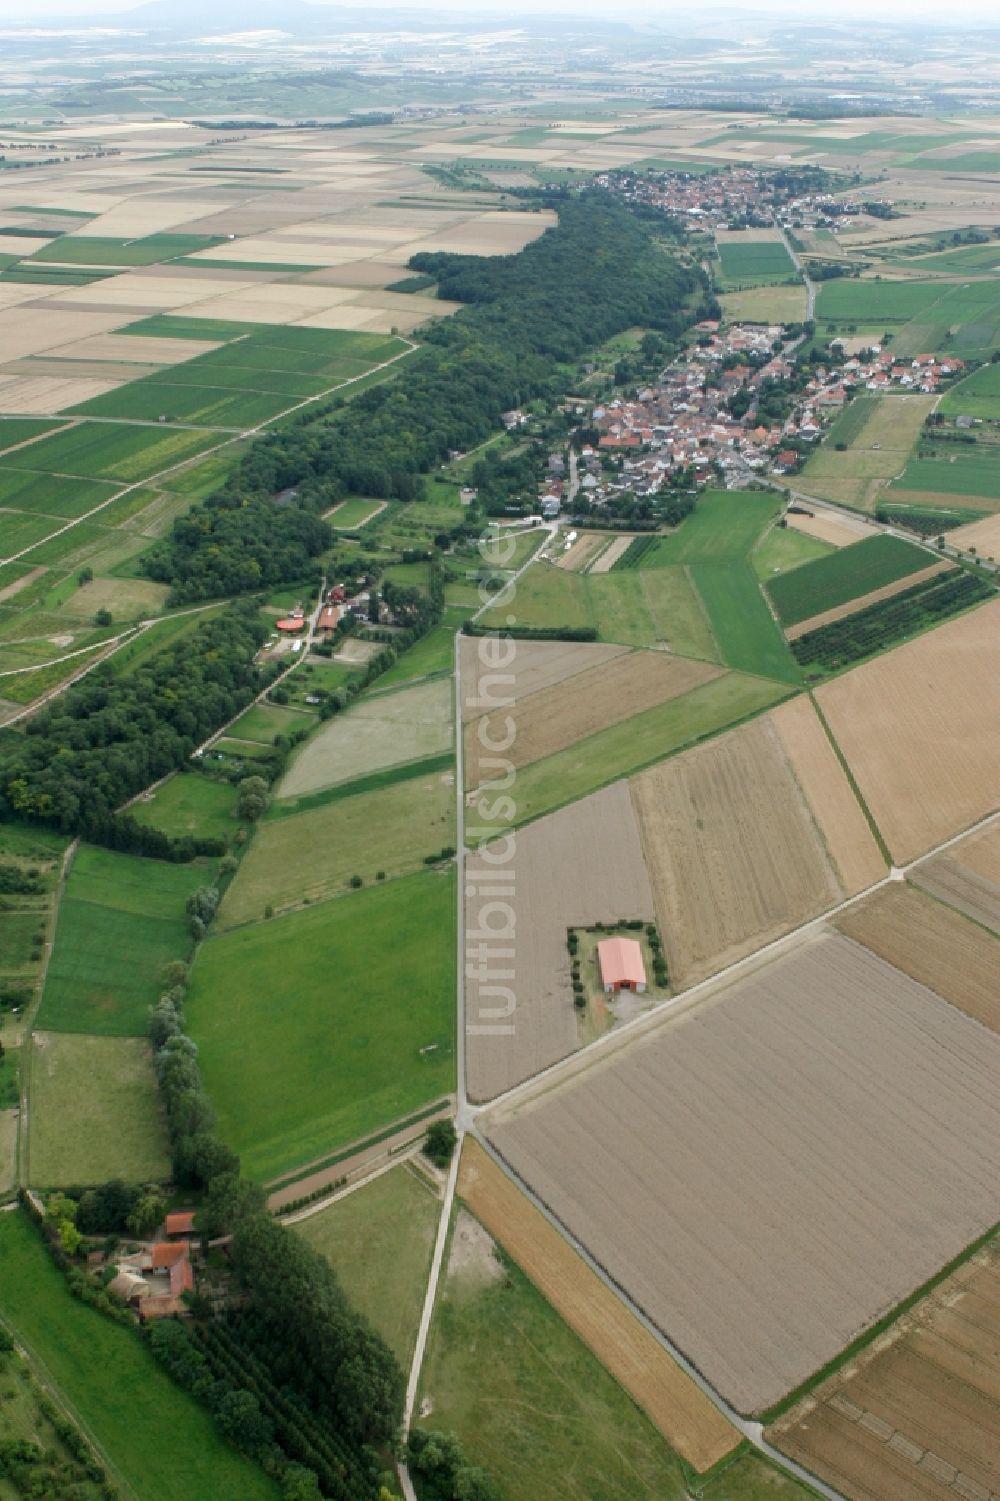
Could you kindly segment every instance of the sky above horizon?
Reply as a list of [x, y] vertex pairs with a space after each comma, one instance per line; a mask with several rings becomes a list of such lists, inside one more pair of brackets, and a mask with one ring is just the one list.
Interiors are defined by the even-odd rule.
[[[939, 22], [970, 21], [1000, 25], [996, 0], [953, 0], [945, 19], [938, 0], [823, 0], [755, 0], [749, 4], [731, 3], [699, 9], [688, 0], [672, 7], [661, 0], [631, 0], [629, 19], [668, 19], [673, 12], [680, 16], [695, 13], [708, 20], [714, 9], [745, 12], [749, 18], [755, 14], [785, 14], [800, 19], [843, 19], [850, 16]], [[606, 0], [439, 0], [364, 0], [368, 8], [422, 10], [437, 14], [460, 14], [466, 18], [477, 13], [492, 19], [531, 13], [608, 16]], [[46, 21], [59, 17], [76, 18], [113, 11], [123, 14], [134, 8], [137, 0], [36, 0], [36, 13]], [[0, 0], [0, 22], [31, 24], [25, 13], [24, 0]], [[211, 28], [211, 4], [205, 10], [207, 28]], [[358, 8], [361, 0], [343, 0], [352, 9]]]

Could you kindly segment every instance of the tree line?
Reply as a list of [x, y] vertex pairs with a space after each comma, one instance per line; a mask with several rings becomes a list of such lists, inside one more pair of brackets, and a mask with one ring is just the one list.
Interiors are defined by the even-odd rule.
[[103, 664], [28, 721], [23, 735], [0, 736], [0, 817], [44, 824], [116, 848], [169, 857], [191, 858], [192, 853], [219, 853], [213, 843], [185, 841], [191, 848], [177, 849], [164, 835], [115, 812], [124, 802], [184, 763], [200, 743], [249, 704], [269, 680], [254, 661], [267, 633], [255, 602], [244, 601], [211, 618], [125, 675], [116, 675], [112, 663]]
[[410, 267], [437, 280], [440, 296], [467, 304], [455, 316], [432, 325], [424, 347], [400, 367], [399, 374], [346, 402], [343, 397], [305, 409], [296, 420], [254, 442], [221, 489], [175, 522], [169, 536], [149, 553], [143, 566], [151, 577], [171, 585], [174, 603], [231, 594], [305, 576], [312, 560], [331, 546], [331, 532], [319, 513], [350, 492], [410, 502], [423, 496], [424, 476], [452, 453], [477, 447], [498, 428], [502, 412], [559, 389], [561, 365], [629, 326], [642, 325], [674, 338], [688, 326], [694, 295], [706, 296], [703, 274], [661, 251], [655, 227], [608, 193], [594, 189], [575, 194], [553, 192], [547, 200], [558, 208], [559, 223], [517, 254], [487, 257], [423, 253], [411, 258]]

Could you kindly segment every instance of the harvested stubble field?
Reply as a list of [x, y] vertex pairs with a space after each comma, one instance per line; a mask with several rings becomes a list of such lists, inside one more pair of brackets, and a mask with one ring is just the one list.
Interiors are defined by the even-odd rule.
[[672, 1446], [699, 1472], [709, 1469], [733, 1449], [739, 1440], [736, 1431], [674, 1360], [473, 1138], [465, 1137], [458, 1182], [458, 1194], [567, 1323], [640, 1406]]
[[769, 1440], [854, 1501], [980, 1501], [1000, 1494], [1000, 1394], [996, 1378], [996, 1351], [1000, 1335], [1000, 1249], [994, 1241], [955, 1271], [878, 1341], [768, 1431]]
[[[467, 1080], [470, 1097], [479, 1100], [491, 1099], [567, 1055], [580, 1045], [572, 994], [566, 929], [606, 921], [653, 917], [653, 906], [636, 824], [625, 783], [618, 783], [541, 820], [514, 835], [512, 903], [515, 915], [515, 952], [510, 983], [481, 983], [474, 972], [467, 976]], [[494, 917], [483, 913], [491, 899], [479, 895], [478, 886], [489, 883], [490, 866], [470, 854], [466, 867], [466, 921], [470, 936]]]
[[947, 539], [952, 546], [966, 550], [974, 547], [981, 556], [989, 558], [1000, 554], [1000, 514], [962, 526], [949, 532]]
[[632, 652], [521, 699], [512, 709], [501, 708], [466, 726], [465, 784], [471, 788], [497, 774], [497, 753], [488, 746], [507, 745], [500, 758], [519, 768], [555, 753], [602, 729], [677, 697], [722, 674], [722, 669], [706, 663], [652, 652]]
[[498, 643], [491, 637], [477, 638], [462, 636], [460, 644], [462, 720], [476, 719], [495, 704], [506, 705], [551, 688], [572, 676], [610, 662], [624, 654], [628, 648], [621, 645], [588, 643], [516, 641]]
[[953, 569], [954, 565], [949, 560], [941, 560], [909, 575], [800, 622], [786, 631], [786, 639], [790, 641], [890, 598]]
[[821, 686], [815, 696], [867, 804], [897, 864], [909, 862], [993, 812], [997, 804], [996, 748], [1000, 732], [1000, 601], [992, 601]]
[[434, 681], [380, 695], [368, 696], [323, 726], [297, 754], [278, 789], [282, 797], [292, 797], [342, 782], [389, 766], [438, 754], [451, 747], [452, 690], [450, 681]]
[[1000, 1167], [1000, 1104], [995, 1087], [1000, 1039], [850, 940], [825, 932], [700, 1002], [668, 1014], [654, 1029], [593, 1061], [586, 1054], [559, 1086], [496, 1115], [484, 1127], [497, 1149], [616, 1281], [739, 1411], [763, 1411], [794, 1389], [988, 1228], [996, 1218], [995, 1178]]
[[894, 882], [837, 917], [836, 928], [992, 1030], [1000, 1032], [1000, 991], [996, 982], [1000, 964], [1000, 946], [995, 938], [969, 919], [909, 885]]
[[922, 889], [1000, 935], [1000, 825], [995, 823], [981, 833], [971, 836], [914, 870], [912, 878]]
[[674, 987], [690, 986], [783, 934], [886, 873], [872, 835], [810, 704], [802, 699], [710, 743], [648, 769], [630, 784]]
[[560, 553], [556, 561], [556, 567], [572, 572], [583, 572], [591, 562], [595, 560], [608, 545], [609, 541], [607, 534], [599, 532], [583, 532], [578, 534], [574, 541]]

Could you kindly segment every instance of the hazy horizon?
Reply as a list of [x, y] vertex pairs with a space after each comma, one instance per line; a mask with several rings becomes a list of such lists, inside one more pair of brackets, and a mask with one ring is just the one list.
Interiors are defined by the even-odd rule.
[[[659, 0], [633, 0], [629, 18], [637, 20], [669, 20], [672, 13], [680, 17], [693, 14], [709, 19], [713, 12], [744, 12], [748, 17], [784, 15], [797, 20], [840, 20], [853, 16], [897, 22], [910, 19], [922, 24], [987, 23], [999, 25], [995, 0], [957, 0], [944, 17], [936, 0], [846, 0], [834, 6], [827, 0], [803, 0], [793, 7], [787, 0], [754, 0], [754, 4], [720, 4], [697, 10], [685, 3], [667, 9]], [[478, 13], [489, 19], [536, 14], [607, 18], [607, 6], [600, 0], [460, 0], [444, 0], [439, 5], [431, 0], [366, 0], [365, 9], [418, 11], [467, 18]], [[144, 0], [42, 0], [36, 22], [25, 21], [23, 0], [0, 0], [0, 22], [38, 25], [63, 17], [70, 19], [115, 12], [124, 15], [140, 6]], [[319, 9], [360, 9], [356, 0], [309, 0]], [[206, 9], [205, 32], [213, 30], [211, 6]]]

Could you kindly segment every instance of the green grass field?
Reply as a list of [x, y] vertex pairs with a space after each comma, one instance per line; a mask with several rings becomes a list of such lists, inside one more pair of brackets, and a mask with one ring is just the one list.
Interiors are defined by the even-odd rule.
[[163, 430], [135, 426], [80, 422], [71, 427], [42, 438], [28, 448], [0, 455], [0, 468], [23, 469], [29, 460], [34, 471], [95, 478], [104, 477], [128, 484], [195, 455], [218, 440], [210, 434], [180, 429]]
[[71, 1035], [37, 1032], [31, 1054], [29, 1182], [37, 1188], [100, 1183], [116, 1176], [133, 1183], [165, 1180], [169, 1175], [170, 1163], [148, 1043], [141, 1038]]
[[29, 259], [34, 262], [56, 262], [78, 265], [115, 266], [141, 266], [154, 264], [211, 247], [219, 243], [219, 237], [159, 233], [136, 239], [123, 240], [87, 235], [83, 230], [59, 238], [38, 250]]
[[70, 1411], [96, 1439], [113, 1468], [112, 1479], [130, 1501], [217, 1501], [224, 1497], [239, 1497], [241, 1501], [276, 1501], [278, 1491], [260, 1470], [224, 1444], [207, 1411], [174, 1384], [135, 1334], [74, 1298], [23, 1211], [0, 1215], [0, 1315], [37, 1365], [39, 1378], [52, 1384]]
[[454, 843], [454, 776], [448, 772], [439, 772], [358, 794], [292, 816], [262, 822], [221, 907], [218, 922], [225, 928], [262, 919], [267, 904], [277, 913], [336, 895], [348, 889], [351, 877], [359, 874], [367, 886], [373, 883], [381, 870], [388, 878], [421, 867], [425, 858]]
[[924, 549], [904, 540], [883, 533], [863, 539], [774, 579], [768, 585], [768, 591], [782, 625], [790, 626], [869, 593], [930, 565], [934, 560]]
[[574, 628], [596, 626], [584, 576], [541, 562], [527, 570], [518, 580], [512, 591], [507, 591], [481, 616], [481, 623], [491, 629], [512, 625], [550, 628], [565, 627]]
[[770, 241], [727, 242], [717, 246], [721, 264], [723, 284], [725, 288], [760, 285], [791, 280], [797, 275], [795, 266], [784, 244], [780, 240]]
[[[775, 703], [792, 691], [788, 684], [732, 671], [683, 695], [589, 737], [564, 750], [519, 770], [516, 785], [516, 824], [529, 822], [634, 772]], [[474, 806], [467, 814], [467, 838], [476, 840], [479, 823]]]
[[830, 544], [787, 526], [775, 526], [765, 536], [753, 552], [751, 560], [757, 578], [763, 581], [830, 554], [834, 549]]
[[141, 1036], [145, 1031], [147, 1010], [162, 990], [160, 976], [164, 963], [187, 956], [191, 946], [184, 909], [189, 892], [211, 880], [212, 869], [203, 862], [175, 865], [81, 845], [75, 857], [60, 906], [54, 944], [37, 1023], [48, 1030], [118, 1036]]
[[25, 443], [50, 431], [60, 425], [58, 420], [42, 418], [6, 417], [0, 418], [0, 450], [5, 450], [16, 444]]
[[235, 814], [236, 790], [231, 784], [195, 774], [176, 774], [163, 784], [148, 798], [133, 805], [129, 811], [137, 822], [159, 829], [171, 837], [196, 836], [230, 840], [239, 827]]
[[1000, 502], [1000, 448], [978, 446], [966, 450], [961, 448], [952, 456], [936, 458], [912, 459], [889, 490], [923, 491], [941, 494], [975, 496]]
[[454, 1086], [454, 937], [455, 887], [453, 873], [422, 872], [210, 939], [199, 951], [187, 1004], [188, 1029], [197, 1044], [205, 1083], [226, 1139], [239, 1151], [248, 1174], [264, 1181], [338, 1148], [449, 1092]]
[[226, 388], [174, 382], [165, 377], [136, 380], [66, 410], [74, 415], [190, 423], [204, 427], [242, 430], [267, 420], [292, 405], [297, 397], [253, 390], [233, 390]]
[[409, 1366], [417, 1333], [440, 1210], [439, 1202], [425, 1181], [404, 1163], [296, 1226], [295, 1231], [326, 1259], [334, 1269], [353, 1308], [365, 1316], [391, 1348], [405, 1371]]
[[694, 512], [672, 533], [659, 539], [642, 559], [642, 571], [672, 564], [733, 562], [746, 558], [763, 532], [782, 507], [781, 497], [764, 493], [725, 491], [705, 491], [699, 498]]
[[231, 737], [253, 741], [269, 746], [273, 745], [278, 735], [285, 735], [302, 728], [311, 729], [316, 727], [318, 720], [315, 714], [266, 703], [259, 703], [254, 705], [231, 726], [228, 732]]
[[444, 625], [435, 627], [403, 654], [388, 672], [377, 680], [377, 689], [381, 690], [397, 686], [421, 677], [451, 672], [454, 659], [454, 630]]
[[930, 307], [941, 299], [946, 287], [939, 281], [906, 281], [896, 282], [840, 278], [821, 283], [816, 301], [816, 318], [818, 322], [887, 323], [904, 323], [917, 316], [925, 314]]
[[691, 564], [691, 572], [694, 583], [709, 618], [724, 661], [728, 666], [762, 677], [769, 677], [788, 684], [800, 684], [801, 674], [779, 628], [775, 622], [752, 569], [747, 562], [735, 562], [724, 565]]
[[825, 439], [825, 446], [829, 447], [841, 442], [851, 445], [856, 441], [868, 421], [876, 411], [878, 403], [878, 397], [863, 395], [857, 395], [842, 408], [827, 431]]
[[988, 420], [1000, 420], [1000, 364], [990, 364], [981, 367], [946, 392], [939, 403], [938, 410], [942, 415], [949, 416], [968, 415]]
[[365, 525], [383, 507], [384, 501], [356, 496], [346, 499], [338, 505], [328, 519], [335, 528], [345, 530], [352, 530]]
[[688, 1494], [683, 1466], [666, 1441], [510, 1259], [494, 1260], [486, 1242], [460, 1259], [453, 1256], [436, 1308], [419, 1393], [433, 1405], [421, 1426], [455, 1431], [470, 1461], [485, 1468], [501, 1487], [505, 1501], [537, 1501], [541, 1497], [572, 1497], [576, 1501], [682, 1501]]

